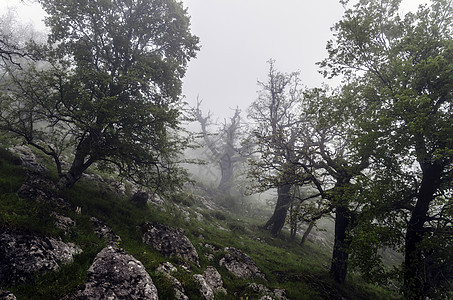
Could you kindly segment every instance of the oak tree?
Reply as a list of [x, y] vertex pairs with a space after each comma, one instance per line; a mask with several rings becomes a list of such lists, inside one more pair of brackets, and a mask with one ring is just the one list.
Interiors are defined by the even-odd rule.
[[[165, 181], [174, 180], [177, 171], [174, 167], [178, 152], [183, 146], [176, 134], [179, 127], [181, 82], [190, 59], [195, 57], [198, 46], [198, 38], [191, 34], [189, 18], [181, 3], [174, 0], [113, 0], [103, 1], [39, 0], [48, 15], [45, 21], [50, 30], [48, 45], [40, 50], [40, 63], [30, 63], [26, 70], [11, 68], [1, 84], [1, 128], [22, 138], [54, 159], [60, 176], [59, 187], [70, 187], [78, 180], [86, 169], [96, 163], [98, 167], [108, 167], [143, 184], [155, 187], [162, 186]], [[62, 153], [66, 148], [73, 152], [69, 170], [62, 169]]]

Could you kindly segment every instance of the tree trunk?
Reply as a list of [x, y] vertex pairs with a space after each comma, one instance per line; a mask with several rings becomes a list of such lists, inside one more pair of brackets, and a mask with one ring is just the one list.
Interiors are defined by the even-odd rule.
[[221, 169], [221, 179], [218, 188], [218, 190], [222, 193], [230, 194], [233, 179], [234, 171], [234, 167], [230, 156], [226, 153], [220, 158], [219, 164]]
[[349, 247], [351, 243], [350, 237], [348, 236], [348, 232], [352, 227], [351, 213], [348, 208], [340, 205], [336, 207], [335, 230], [335, 236], [333, 252], [330, 273], [334, 280], [342, 285], [345, 281], [347, 273], [347, 268], [349, 252]]
[[274, 212], [272, 216], [265, 225], [264, 227], [266, 230], [270, 230], [273, 236], [277, 236], [281, 231], [285, 223], [287, 213], [289, 205], [292, 199], [290, 194], [291, 184], [285, 184], [278, 187], [277, 190], [278, 196], [277, 201]]
[[310, 233], [314, 226], [315, 222], [313, 221], [311, 222], [310, 222], [308, 227], [304, 233], [301, 240], [300, 245], [303, 245], [308, 237]]
[[404, 282], [403, 290], [406, 299], [423, 299], [426, 292], [430, 289], [429, 282], [426, 277], [425, 272], [425, 268], [423, 258], [423, 249], [421, 249], [420, 243], [423, 239], [424, 229], [424, 225], [428, 217], [428, 210], [431, 202], [434, 198], [434, 195], [439, 184], [443, 168], [438, 165], [422, 165], [423, 177], [417, 198], [417, 202], [413, 211], [407, 228], [405, 240]]
[[89, 156], [88, 153], [88, 148], [90, 143], [90, 139], [86, 138], [80, 143], [76, 150], [76, 153], [70, 169], [67, 173], [61, 176], [57, 184], [57, 188], [61, 189], [65, 188], [69, 188], [73, 186], [81, 177], [84, 171], [94, 163], [95, 159], [91, 157], [87, 160], [85, 159]]
[[290, 210], [290, 214], [289, 218], [290, 222], [290, 240], [293, 241], [295, 240], [297, 232], [297, 226], [298, 224], [297, 219], [297, 215], [294, 210], [293, 200], [292, 202], [291, 200]]

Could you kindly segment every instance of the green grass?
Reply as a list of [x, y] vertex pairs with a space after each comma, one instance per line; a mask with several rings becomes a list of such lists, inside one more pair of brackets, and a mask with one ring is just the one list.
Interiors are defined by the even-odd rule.
[[[308, 241], [303, 247], [290, 240], [286, 232], [281, 238], [275, 238], [259, 228], [265, 221], [224, 211], [210, 211], [200, 206], [195, 195], [180, 193], [174, 196], [165, 206], [165, 212], [152, 206], [145, 208], [136, 208], [128, 201], [128, 197], [122, 197], [97, 186], [88, 181], [81, 180], [72, 188], [61, 192], [61, 196], [70, 201], [74, 207], [78, 206], [82, 208], [82, 212], [79, 216], [73, 211], [56, 211], [75, 220], [76, 226], [70, 233], [66, 234], [54, 228], [54, 219], [49, 215], [53, 208], [31, 201], [20, 199], [16, 193], [24, 180], [24, 171], [17, 163], [17, 158], [0, 148], [0, 228], [17, 229], [24, 229], [47, 235], [60, 237], [65, 241], [73, 242], [83, 249], [83, 253], [77, 255], [72, 263], [62, 266], [59, 271], [36, 275], [34, 282], [12, 287], [2, 287], [11, 291], [20, 299], [59, 299], [84, 284], [88, 269], [97, 253], [107, 244], [94, 234], [90, 216], [94, 216], [109, 225], [121, 238], [119, 246], [142, 262], [146, 269], [150, 273], [162, 299], [172, 299], [174, 295], [170, 281], [164, 276], [156, 272], [156, 268], [163, 262], [169, 261], [177, 265], [180, 258], [166, 258], [142, 242], [141, 224], [150, 221], [164, 223], [171, 226], [183, 228], [199, 254], [201, 267], [191, 265], [192, 273], [180, 269], [175, 275], [182, 283], [190, 299], [202, 299], [192, 274], [203, 272], [207, 266], [211, 265], [217, 268], [229, 293], [216, 295], [216, 299], [257, 299], [261, 296], [247, 289], [248, 284], [253, 281], [236, 278], [217, 262], [224, 255], [223, 248], [229, 246], [239, 248], [250, 256], [266, 275], [267, 281], [257, 279], [252, 282], [262, 283], [271, 288], [286, 288], [291, 299], [331, 299], [344, 297], [348, 299], [397, 299], [396, 295], [387, 290], [366, 284], [356, 275], [348, 277], [348, 284], [340, 286], [331, 280], [328, 274], [330, 251]], [[214, 251], [206, 247], [206, 243], [213, 245], [220, 251]], [[203, 216], [203, 221], [197, 221], [195, 210]], [[189, 213], [191, 221], [186, 221], [186, 214], [183, 210]], [[209, 254], [215, 257], [211, 262], [207, 257]], [[46, 165], [51, 168], [49, 160]]]

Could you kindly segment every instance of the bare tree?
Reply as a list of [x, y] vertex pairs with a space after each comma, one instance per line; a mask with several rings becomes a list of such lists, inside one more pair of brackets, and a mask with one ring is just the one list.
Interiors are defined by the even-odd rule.
[[214, 134], [209, 131], [210, 124], [212, 126], [211, 113], [204, 117], [200, 107], [201, 101], [197, 101], [197, 107], [193, 110], [193, 114], [201, 126], [201, 133], [205, 144], [211, 155], [210, 159], [214, 162], [218, 164], [221, 172], [221, 176], [219, 184], [217, 188], [220, 193], [229, 196], [232, 194], [232, 189], [234, 182], [235, 169], [240, 162], [246, 158], [241, 153], [241, 147], [239, 144], [239, 137], [241, 124], [240, 111], [237, 107], [234, 111], [234, 114], [229, 121], [225, 120], [221, 126]]
[[254, 156], [251, 160], [250, 175], [254, 183], [254, 191], [260, 192], [274, 188], [277, 189], [277, 200], [273, 214], [264, 226], [265, 229], [270, 230], [273, 235], [278, 235], [285, 223], [288, 210], [292, 201], [291, 188], [306, 181], [304, 174], [298, 166], [298, 162], [301, 158], [297, 150], [301, 145], [298, 138], [301, 134], [302, 114], [302, 89], [298, 72], [287, 74], [278, 72], [275, 67], [275, 61], [270, 59], [267, 81], [258, 83], [261, 88], [258, 99], [249, 107], [249, 116], [253, 122], [249, 138], [254, 145]]

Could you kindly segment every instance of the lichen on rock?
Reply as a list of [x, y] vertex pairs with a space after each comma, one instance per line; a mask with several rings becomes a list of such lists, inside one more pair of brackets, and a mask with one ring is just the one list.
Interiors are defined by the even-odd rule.
[[84, 287], [73, 294], [67, 296], [63, 299], [123, 299], [158, 300], [158, 295], [157, 290], [150, 276], [145, 269], [142, 263], [121, 249], [109, 246], [99, 252], [96, 257], [88, 272], [88, 279]]
[[143, 242], [151, 246], [156, 250], [168, 257], [173, 256], [178, 256], [199, 266], [199, 257], [197, 252], [190, 240], [184, 235], [184, 231], [181, 229], [175, 228], [162, 224], [150, 222], [147, 222], [144, 226]]
[[18, 283], [23, 283], [32, 279], [35, 273], [42, 273], [52, 270], [57, 270], [61, 264], [70, 262], [76, 254], [80, 253], [82, 250], [72, 243], [65, 243], [54, 238], [42, 237], [31, 233], [19, 232], [6, 232], [0, 232], [0, 283], [11, 285]]
[[224, 266], [229, 272], [233, 273], [237, 277], [246, 279], [259, 278], [265, 279], [264, 273], [260, 270], [249, 256], [240, 250], [236, 248], [232, 247], [226, 247], [223, 251], [227, 252], [223, 258], [219, 261], [220, 266]]

